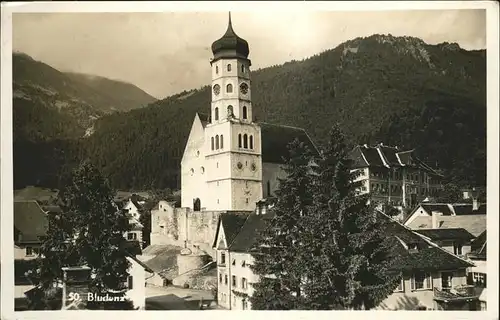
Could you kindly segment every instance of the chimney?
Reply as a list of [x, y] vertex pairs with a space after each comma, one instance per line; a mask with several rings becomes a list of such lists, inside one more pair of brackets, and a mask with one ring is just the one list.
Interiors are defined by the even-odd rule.
[[438, 229], [440, 227], [439, 222], [439, 217], [441, 214], [440, 212], [436, 211], [432, 211], [432, 229]]

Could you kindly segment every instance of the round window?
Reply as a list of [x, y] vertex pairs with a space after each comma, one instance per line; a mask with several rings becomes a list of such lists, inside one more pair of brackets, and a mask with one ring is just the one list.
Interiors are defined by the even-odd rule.
[[240, 162], [237, 163], [237, 168], [241, 170], [243, 168], [243, 164]]

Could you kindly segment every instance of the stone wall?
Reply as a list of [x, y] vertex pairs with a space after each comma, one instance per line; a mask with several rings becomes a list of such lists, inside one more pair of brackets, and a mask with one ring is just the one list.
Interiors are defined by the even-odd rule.
[[181, 246], [187, 245], [189, 247], [195, 246], [204, 251], [213, 257], [215, 253], [212, 247], [213, 242], [217, 228], [218, 219], [221, 212], [215, 211], [193, 211], [188, 208], [175, 208], [166, 201], [160, 201], [157, 209], [151, 211], [152, 226], [151, 239], [151, 245], [164, 245], [168, 244], [172, 245]]

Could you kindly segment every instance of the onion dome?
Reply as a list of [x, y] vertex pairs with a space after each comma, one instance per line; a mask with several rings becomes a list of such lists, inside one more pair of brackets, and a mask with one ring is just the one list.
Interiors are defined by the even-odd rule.
[[227, 29], [225, 34], [219, 39], [215, 41], [212, 45], [212, 51], [214, 56], [214, 60], [222, 58], [240, 58], [247, 59], [249, 53], [249, 49], [248, 42], [237, 35], [233, 29], [231, 19], [231, 15], [229, 12], [229, 21]]

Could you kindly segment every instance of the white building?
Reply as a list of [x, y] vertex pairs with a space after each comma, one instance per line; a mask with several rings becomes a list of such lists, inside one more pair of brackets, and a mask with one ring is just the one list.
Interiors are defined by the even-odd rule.
[[252, 92], [248, 43], [234, 32], [230, 16], [226, 34], [212, 44], [213, 58], [210, 62], [212, 70], [212, 96], [209, 117], [196, 113], [181, 163], [181, 199], [180, 208], [176, 208], [170, 203], [162, 202], [152, 212], [152, 224], [151, 245], [174, 244], [179, 245], [190, 244], [195, 245], [213, 255], [212, 246], [219, 215], [225, 212], [253, 212], [256, 203], [262, 199], [271, 196], [278, 186], [278, 178], [284, 178], [284, 171], [280, 168], [288, 154], [288, 144], [296, 139], [307, 145], [313, 152], [317, 150], [310, 138], [303, 129], [286, 126], [255, 122], [251, 97]]

